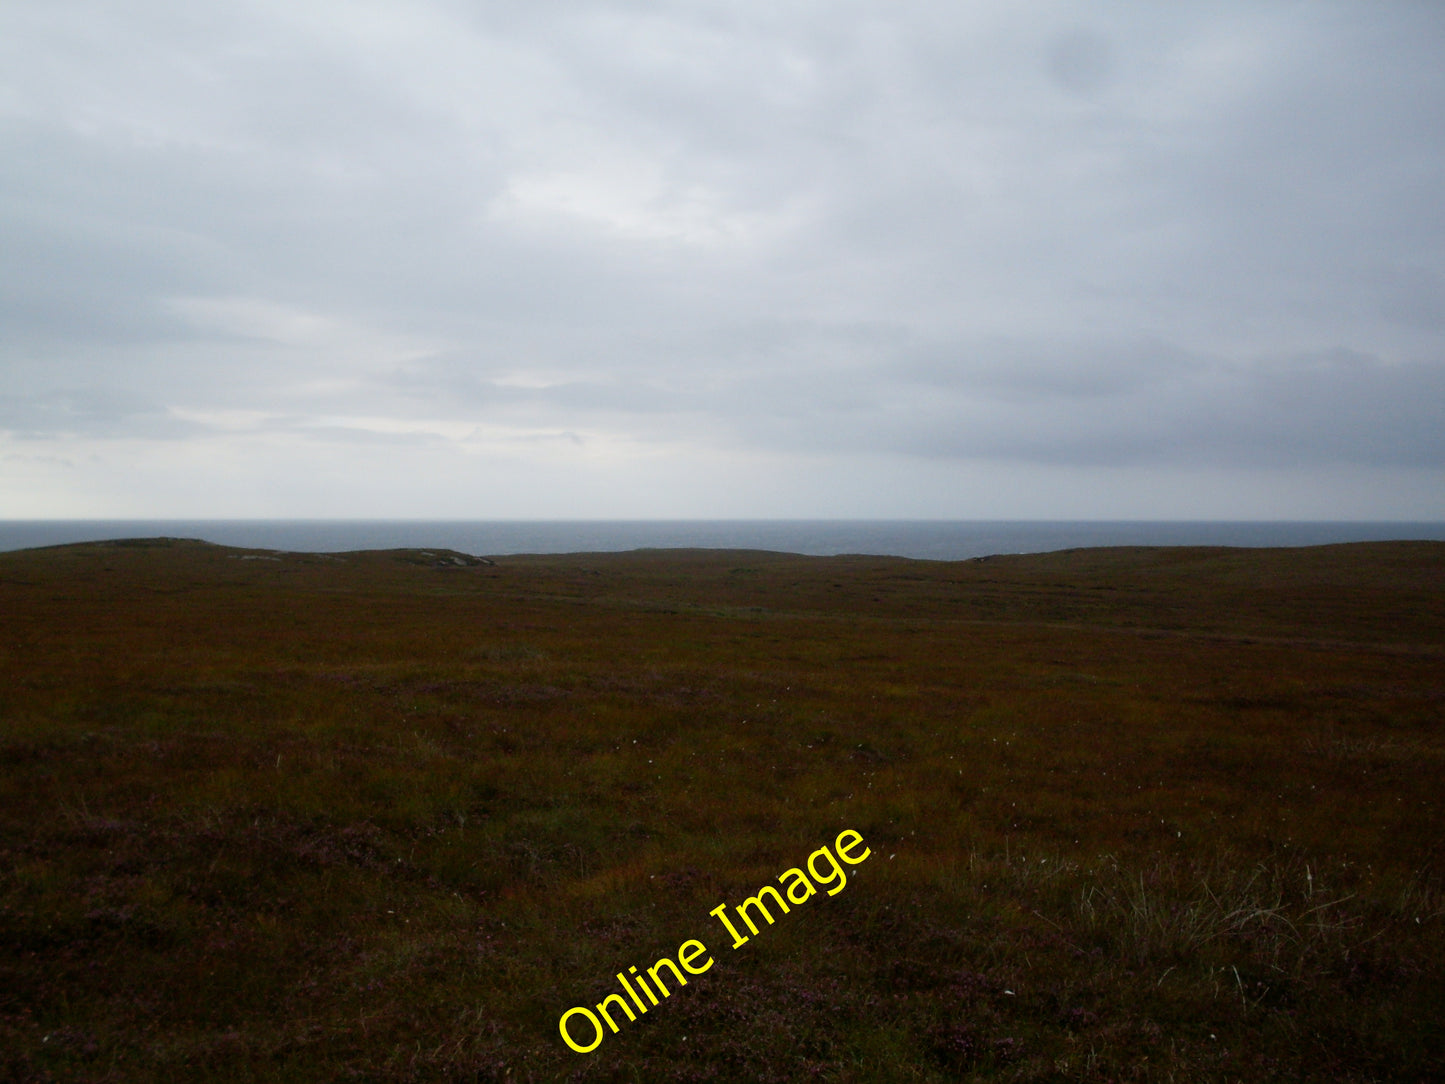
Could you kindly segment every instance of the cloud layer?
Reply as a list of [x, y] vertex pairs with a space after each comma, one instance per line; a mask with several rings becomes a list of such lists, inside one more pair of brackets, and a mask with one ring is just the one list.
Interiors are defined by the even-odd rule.
[[1263, 516], [1445, 518], [1445, 67], [1445, 13], [1431, 5], [755, 3], [246, 2], [222, 5], [74, 3], [0, 8], [0, 499], [7, 515], [841, 516]]

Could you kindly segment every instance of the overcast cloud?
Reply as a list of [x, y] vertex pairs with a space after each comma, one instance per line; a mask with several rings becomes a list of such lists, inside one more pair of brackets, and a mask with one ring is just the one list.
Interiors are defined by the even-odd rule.
[[1250, 3], [584, 2], [15, 0], [0, 6], [0, 516], [338, 516], [514, 517], [834, 516], [1445, 519], [1445, 7], [1436, 3]]

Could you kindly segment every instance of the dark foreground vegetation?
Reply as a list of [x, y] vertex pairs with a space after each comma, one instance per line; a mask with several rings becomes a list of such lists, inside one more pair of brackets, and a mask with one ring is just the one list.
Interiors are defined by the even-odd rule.
[[[1445, 819], [1445, 544], [1398, 542], [1293, 550], [1113, 549], [954, 563], [684, 551], [469, 561], [437, 550], [302, 556], [155, 539], [0, 554], [0, 1080], [1159, 1081], [1419, 1081], [1445, 1079]], [[614, 974], [676, 953], [687, 938], [704, 940], [715, 965], [587, 1055], [562, 1045], [558, 1017], [618, 991]], [[838, 894], [815, 896], [735, 951], [709, 910], [752, 894], [851, 828], [873, 851]]]

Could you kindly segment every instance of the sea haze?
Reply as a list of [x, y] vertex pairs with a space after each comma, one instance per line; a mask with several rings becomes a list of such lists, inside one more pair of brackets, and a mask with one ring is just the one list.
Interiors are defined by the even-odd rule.
[[415, 547], [445, 548], [478, 555], [620, 551], [642, 548], [705, 548], [770, 550], [814, 555], [869, 554], [940, 560], [958, 560], [994, 554], [1044, 552], [1081, 547], [1197, 545], [1259, 547], [1409, 539], [1445, 540], [1445, 522], [1087, 521], [705, 520], [491, 521], [357, 520], [35, 520], [0, 522], [0, 551], [99, 540], [161, 536], [198, 539], [230, 546], [306, 552], [328, 552]]

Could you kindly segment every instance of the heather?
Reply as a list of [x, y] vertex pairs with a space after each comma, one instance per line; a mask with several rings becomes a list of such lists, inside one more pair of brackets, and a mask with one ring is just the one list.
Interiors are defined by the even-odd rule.
[[[1102, 549], [952, 563], [725, 551], [646, 551], [477, 561], [445, 550], [285, 555], [169, 539], [0, 553], [0, 1078], [20, 1080], [834, 1080], [1424, 1080], [1445, 1074], [1438, 992], [1445, 987], [1441, 780], [1445, 762], [1445, 544], [1381, 543], [1290, 549]], [[735, 951], [709, 910], [741, 899], [847, 828], [873, 850], [835, 897], [816, 898]], [[691, 937], [705, 941], [716, 965], [585, 1056], [563, 1046], [557, 1018], [617, 990], [615, 972], [647, 967]]]

